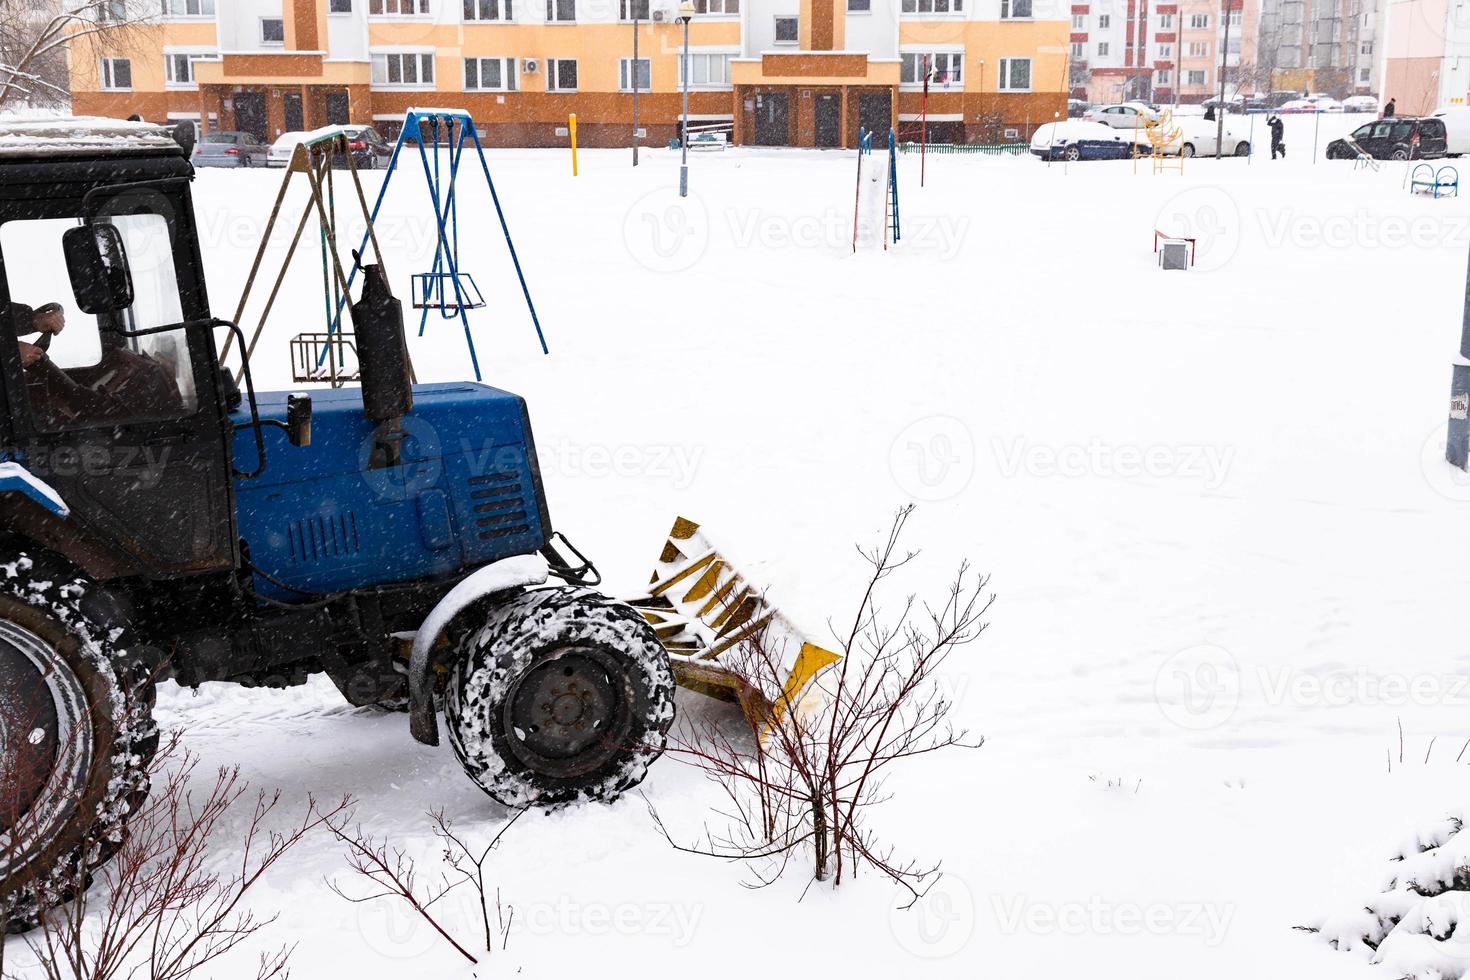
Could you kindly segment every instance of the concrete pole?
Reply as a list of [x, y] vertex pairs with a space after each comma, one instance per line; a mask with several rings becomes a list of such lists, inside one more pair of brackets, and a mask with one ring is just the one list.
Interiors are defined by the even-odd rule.
[[632, 80], [633, 90], [632, 113], [632, 164], [635, 168], [639, 163], [639, 74], [638, 70], [639, 58], [639, 4], [643, 0], [628, 0], [632, 6], [633, 22], [633, 47]]
[[688, 119], [689, 69], [689, 25], [691, 17], [688, 13], [682, 13], [681, 17], [684, 29], [684, 44], [682, 56], [683, 74], [683, 101], [681, 131], [680, 197], [686, 197], [688, 189], [688, 172], [687, 163], [688, 141]]
[[1462, 335], [1458, 357], [1452, 363], [1452, 378], [1447, 436], [1446, 460], [1463, 470], [1470, 470], [1470, 410], [1470, 360], [1470, 268], [1467, 272], [1462, 320]]

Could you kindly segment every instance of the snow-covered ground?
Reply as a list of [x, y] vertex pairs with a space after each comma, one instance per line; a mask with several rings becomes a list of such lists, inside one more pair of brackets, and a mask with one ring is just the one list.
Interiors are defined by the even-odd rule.
[[[464, 188], [464, 263], [493, 301], [473, 319], [485, 379], [529, 398], [554, 522], [601, 565], [613, 594], [642, 586], [675, 514], [693, 517], [775, 587], [781, 605], [815, 632], [851, 616], [864, 569], [852, 545], [872, 543], [901, 503], [919, 501], [909, 543], [924, 550], [893, 588], [933, 594], [966, 556], [994, 575], [993, 626], [947, 676], [960, 721], [988, 738], [984, 749], [928, 759], [897, 778], [877, 828], [906, 855], [943, 862], [946, 876], [918, 909], [897, 913], [892, 888], [870, 877], [828, 892], [793, 873], [777, 888], [749, 891], [741, 868], [672, 851], [638, 799], [520, 820], [492, 864], [504, 900], [517, 909], [510, 942], [472, 975], [799, 976], [814, 970], [866, 976], [1199, 978], [1400, 976], [1295, 928], [1361, 910], [1412, 833], [1464, 808], [1470, 788], [1470, 666], [1463, 625], [1470, 579], [1470, 485], [1440, 462], [1451, 358], [1457, 345], [1470, 231], [1468, 202], [1410, 197], [1402, 164], [1369, 173], [1308, 158], [1316, 119], [1289, 118], [1290, 161], [1198, 160], [1158, 178], [1124, 161], [1045, 165], [1034, 160], [931, 155], [921, 190], [916, 156], [900, 158], [903, 244], [852, 252], [853, 154], [740, 149], [692, 157], [690, 198], [678, 199], [676, 153], [584, 151], [574, 180], [564, 153], [493, 150], [491, 163], [552, 352], [541, 356], [482, 190]], [[251, 782], [300, 799], [356, 793], [364, 823], [432, 865], [438, 850], [424, 811], [444, 807], [460, 829], [487, 841], [506, 818], [459, 770], [450, 751], [413, 743], [404, 717], [354, 711], [320, 681], [290, 692], [165, 689], [159, 713], [209, 765], [240, 765]], [[454, 954], [390, 904], [346, 905], [322, 880], [343, 870], [340, 848], [323, 836], [305, 846], [253, 896], [257, 910], [284, 912], [265, 940], [297, 943], [296, 977], [471, 976]], [[280, 173], [202, 171], [195, 185], [215, 312], [231, 313]], [[396, 291], [429, 265], [433, 240], [422, 184], [410, 170], [395, 178], [381, 230]], [[289, 385], [286, 337], [320, 323], [319, 273], [303, 265], [255, 363], [263, 387]], [[718, 797], [695, 772], [665, 758], [643, 788], [673, 830], [695, 836]], [[413, 345], [420, 381], [469, 376], [458, 326], [435, 322]], [[1199, 237], [1195, 270], [1159, 272], [1151, 248], [1156, 227]], [[445, 915], [471, 939], [476, 926], [468, 894]], [[681, 693], [686, 716], [718, 717], [726, 708]], [[1362, 119], [1323, 117], [1321, 146]]]

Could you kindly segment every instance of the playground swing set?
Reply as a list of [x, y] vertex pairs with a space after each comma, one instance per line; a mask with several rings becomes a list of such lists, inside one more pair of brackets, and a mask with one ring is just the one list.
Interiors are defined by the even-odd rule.
[[[311, 133], [295, 147], [237, 306], [236, 321], [240, 323], [255, 290], [268, 245], [295, 176], [303, 175], [310, 193], [244, 352], [253, 354], [309, 222], [315, 215], [321, 254], [325, 329], [297, 334], [289, 343], [294, 383], [326, 382], [335, 387], [361, 380], [354, 338], [341, 324], [357, 275], [367, 266], [368, 249], [387, 279], [375, 228], [388, 189], [407, 148], [417, 148], [436, 231], [435, 255], [429, 270], [410, 276], [411, 306], [420, 312], [419, 337], [425, 336], [430, 312], [437, 311], [441, 320], [460, 320], [475, 380], [483, 380], [468, 314], [487, 305], [483, 291], [460, 262], [459, 167], [470, 150], [485, 181], [542, 353], [550, 353], [472, 117], [463, 109], [409, 108], [375, 200], [370, 209], [349, 146], [352, 134], [341, 127], [328, 127]], [[340, 255], [335, 169], [344, 166], [365, 226], [349, 268]]]

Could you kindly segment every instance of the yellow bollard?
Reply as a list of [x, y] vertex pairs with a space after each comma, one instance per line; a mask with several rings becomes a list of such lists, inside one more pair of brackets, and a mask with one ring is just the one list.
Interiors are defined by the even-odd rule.
[[577, 120], [575, 112], [569, 115], [569, 131], [571, 151], [572, 171], [574, 177], [578, 175], [577, 152]]

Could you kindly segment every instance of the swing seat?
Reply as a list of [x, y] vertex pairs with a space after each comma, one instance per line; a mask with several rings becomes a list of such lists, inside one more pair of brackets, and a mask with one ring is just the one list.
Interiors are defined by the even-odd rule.
[[461, 310], [479, 309], [485, 305], [484, 299], [471, 274], [465, 272], [451, 273], [446, 271], [413, 274], [411, 278], [412, 309], [438, 309], [445, 318], [457, 317]]
[[290, 341], [293, 383], [316, 383], [332, 381], [338, 384], [361, 381], [360, 369], [354, 335], [343, 331], [330, 333], [314, 332], [299, 334]]

